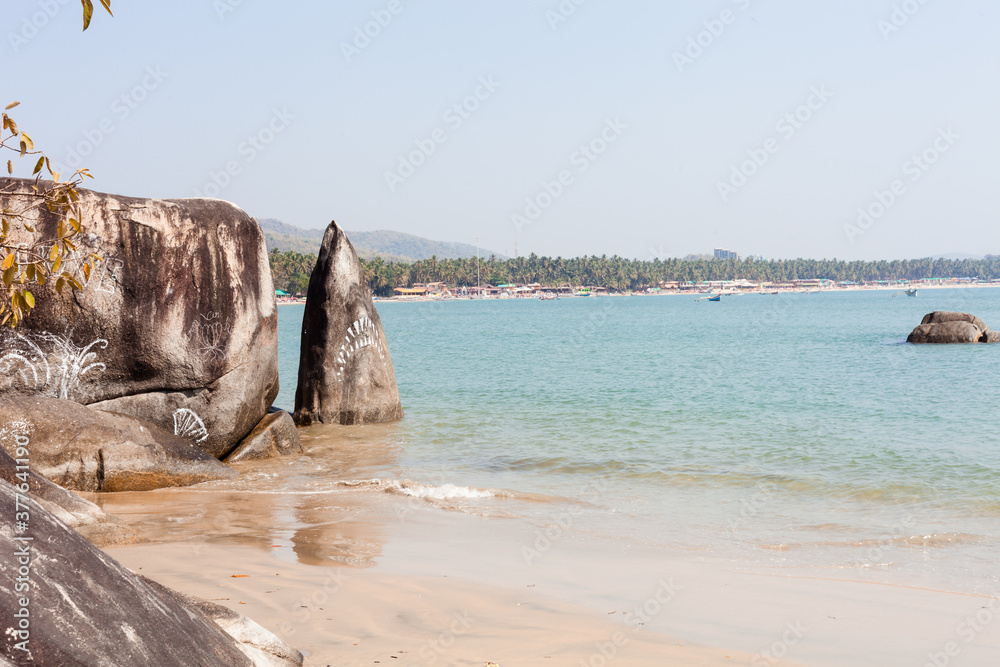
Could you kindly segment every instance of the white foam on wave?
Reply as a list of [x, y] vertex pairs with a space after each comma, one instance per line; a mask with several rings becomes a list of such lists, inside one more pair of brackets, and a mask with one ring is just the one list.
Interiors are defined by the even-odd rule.
[[376, 488], [385, 492], [423, 499], [438, 500], [469, 499], [477, 499], [497, 497], [501, 493], [492, 489], [479, 489], [451, 484], [445, 484], [438, 486], [428, 486], [406, 480], [402, 481], [390, 479], [373, 479], [371, 480], [361, 480], [341, 481], [337, 485], [349, 487], [369, 487]]

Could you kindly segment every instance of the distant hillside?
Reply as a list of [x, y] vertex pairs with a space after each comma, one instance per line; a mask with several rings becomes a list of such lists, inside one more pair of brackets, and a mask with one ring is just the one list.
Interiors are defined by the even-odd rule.
[[[446, 259], [468, 258], [476, 256], [476, 247], [468, 244], [439, 242], [400, 232], [382, 230], [370, 232], [346, 232], [358, 255], [365, 260], [380, 257], [387, 261], [412, 262], [431, 258]], [[291, 251], [307, 254], [318, 254], [325, 230], [321, 229], [304, 229], [273, 219], [258, 220], [265, 233], [268, 252], [276, 247], [283, 251]], [[494, 253], [499, 259], [504, 256], [487, 249], [479, 248], [480, 256], [487, 257]]]

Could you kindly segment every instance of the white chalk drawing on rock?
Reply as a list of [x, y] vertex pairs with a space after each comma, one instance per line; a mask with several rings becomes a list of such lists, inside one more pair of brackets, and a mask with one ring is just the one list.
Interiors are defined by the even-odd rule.
[[209, 435], [204, 423], [197, 413], [192, 410], [185, 408], [177, 409], [173, 414], [174, 426], [174, 432], [177, 436], [191, 439], [196, 443], [201, 443], [207, 439]]
[[225, 356], [225, 340], [229, 330], [229, 320], [221, 321], [219, 312], [213, 312], [208, 315], [199, 315], [200, 319], [193, 322], [188, 330], [188, 339], [190, 343], [199, 353], [206, 362], [221, 361]]
[[337, 360], [338, 367], [337, 378], [339, 382], [343, 382], [345, 378], [345, 370], [354, 356], [366, 349], [373, 349], [378, 355], [380, 361], [385, 361], [385, 345], [373, 321], [365, 315], [348, 327], [344, 337], [345, 342], [341, 347]]
[[94, 372], [104, 372], [107, 368], [105, 364], [96, 360], [98, 351], [108, 348], [108, 340], [97, 339], [82, 348], [72, 341], [73, 330], [69, 330], [64, 336], [47, 332], [15, 334], [0, 345], [0, 377], [6, 376], [8, 389], [19, 383], [25, 389], [33, 390], [42, 395], [50, 395], [63, 399], [69, 399], [71, 394], [85, 376]]

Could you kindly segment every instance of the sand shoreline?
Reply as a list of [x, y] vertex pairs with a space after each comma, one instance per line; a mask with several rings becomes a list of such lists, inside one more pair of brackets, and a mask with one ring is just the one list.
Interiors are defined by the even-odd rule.
[[[888, 583], [861, 572], [812, 568], [760, 569], [722, 559], [710, 551], [680, 551], [607, 540], [573, 530], [529, 561], [523, 547], [536, 544], [537, 526], [519, 519], [458, 512], [373, 491], [313, 494], [299, 490], [260, 494], [248, 489], [232, 495], [197, 488], [105, 497], [103, 505], [149, 535], [154, 543], [106, 550], [124, 565], [175, 589], [224, 604], [252, 618], [307, 654], [306, 665], [501, 665], [753, 665], [921, 665], [955, 641], [965, 664], [988, 664], [1000, 646], [1000, 600], [939, 590], [918, 581]], [[969, 638], [968, 618], [983, 620]], [[289, 516], [284, 526], [274, 519]]]

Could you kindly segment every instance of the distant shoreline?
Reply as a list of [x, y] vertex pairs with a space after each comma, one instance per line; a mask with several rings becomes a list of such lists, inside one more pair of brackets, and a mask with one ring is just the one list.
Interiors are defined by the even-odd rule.
[[[792, 294], [808, 294], [881, 291], [902, 292], [915, 287], [910, 285], [886, 286], [880, 284], [870, 286], [849, 286], [830, 288], [802, 289], [804, 288], [785, 289], [723, 290], [724, 296], [747, 295], [770, 296]], [[480, 298], [469, 296], [452, 296], [448, 297], [395, 297], [375, 298], [376, 303], [408, 303], [454, 301], [509, 301], [540, 300], [537, 296], [486, 297]], [[559, 295], [559, 299], [574, 299], [619, 297], [652, 297], [677, 296], [701, 297], [707, 294], [717, 294], [719, 290], [703, 291], [685, 290], [687, 291], [663, 291], [654, 293], [634, 292], [593, 294], [589, 296]], [[1000, 288], [1000, 283], [974, 283], [969, 284], [919, 285], [915, 286], [918, 291], [954, 289]], [[305, 299], [299, 300], [279, 300], [277, 305], [305, 305]]]

